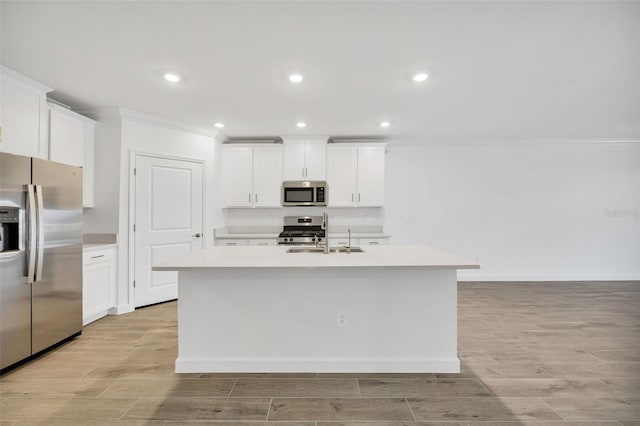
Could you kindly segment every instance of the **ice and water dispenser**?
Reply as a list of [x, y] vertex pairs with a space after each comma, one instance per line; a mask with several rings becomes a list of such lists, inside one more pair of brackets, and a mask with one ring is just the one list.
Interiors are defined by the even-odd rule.
[[5, 252], [19, 250], [19, 228], [20, 209], [12, 207], [0, 207], [0, 252]]

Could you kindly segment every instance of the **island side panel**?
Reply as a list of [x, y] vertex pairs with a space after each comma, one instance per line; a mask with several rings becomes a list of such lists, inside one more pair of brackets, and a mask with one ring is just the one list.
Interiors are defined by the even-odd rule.
[[[179, 354], [176, 364], [176, 372], [446, 372], [459, 372], [459, 361], [457, 357], [457, 288], [456, 271], [415, 268], [246, 268], [242, 269], [204, 269], [179, 272], [178, 322]], [[338, 315], [344, 315], [345, 324], [338, 325]]]

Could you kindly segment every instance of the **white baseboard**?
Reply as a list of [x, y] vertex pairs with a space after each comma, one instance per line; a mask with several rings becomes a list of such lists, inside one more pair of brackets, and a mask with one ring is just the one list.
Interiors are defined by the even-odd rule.
[[135, 311], [135, 306], [128, 304], [121, 304], [123, 305], [118, 305], [110, 309], [109, 308], [108, 314], [111, 315], [120, 315]]
[[108, 315], [108, 310], [105, 309], [87, 316], [83, 316], [83, 326], [85, 326], [103, 317]]
[[535, 274], [504, 274], [490, 275], [466, 274], [459, 270], [458, 275], [458, 281], [486, 282], [501, 281], [524, 282], [559, 281], [573, 282], [576, 281], [640, 281], [640, 274], [620, 274], [588, 275], [577, 275]]
[[175, 373], [202, 373], [225, 372], [265, 373], [269, 372], [288, 373], [302, 373], [306, 372], [319, 373], [460, 373], [460, 362], [458, 358], [439, 359], [423, 358], [386, 358], [382, 359], [372, 358], [361, 359], [355, 358], [340, 359], [322, 358], [297, 358], [293, 359], [271, 358], [200, 358], [178, 357], [175, 364]]

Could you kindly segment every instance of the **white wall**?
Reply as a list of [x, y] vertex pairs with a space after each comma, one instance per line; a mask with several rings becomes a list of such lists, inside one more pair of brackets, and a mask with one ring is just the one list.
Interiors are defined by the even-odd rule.
[[120, 161], [121, 139], [121, 121], [119, 117], [111, 117], [97, 122], [96, 127], [94, 153], [94, 208], [84, 208], [84, 233], [95, 234], [118, 234], [118, 229], [120, 186]]
[[542, 142], [514, 142], [499, 144], [427, 144], [423, 142], [390, 144], [387, 157], [385, 231], [391, 233], [393, 243], [423, 243], [481, 261], [482, 269], [478, 271], [462, 271], [459, 278], [489, 280], [640, 279], [640, 142]]

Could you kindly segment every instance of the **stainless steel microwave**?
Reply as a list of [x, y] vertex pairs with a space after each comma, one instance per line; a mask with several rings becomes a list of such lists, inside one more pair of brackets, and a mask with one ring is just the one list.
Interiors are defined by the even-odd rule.
[[282, 187], [282, 195], [281, 197], [283, 206], [327, 206], [327, 185], [325, 181], [284, 181]]

